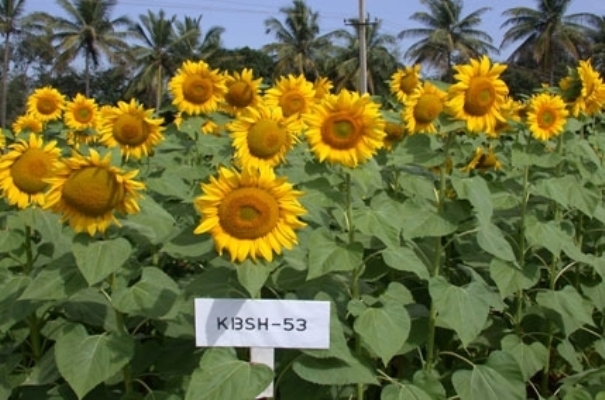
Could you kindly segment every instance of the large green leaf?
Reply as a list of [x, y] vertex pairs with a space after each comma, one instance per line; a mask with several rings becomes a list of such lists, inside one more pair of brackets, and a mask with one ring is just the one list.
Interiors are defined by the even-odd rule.
[[41, 269], [22, 294], [20, 299], [41, 300], [58, 300], [67, 298], [81, 289], [88, 287], [87, 283], [77, 268], [72, 256], [67, 254]]
[[535, 193], [553, 200], [567, 208], [575, 208], [580, 210], [586, 215], [591, 216], [594, 214], [600, 202], [601, 197], [597, 189], [590, 189], [582, 185], [578, 178], [572, 175], [567, 175], [562, 177], [545, 179], [539, 182], [535, 186]]
[[313, 349], [306, 349], [302, 352], [314, 358], [335, 358], [344, 361], [351, 361], [353, 357], [346, 340], [343, 329], [343, 325], [338, 316], [337, 311], [332, 299], [323, 293], [319, 293], [315, 298], [315, 300], [331, 301], [330, 320], [330, 345], [328, 349], [315, 350]]
[[537, 283], [540, 277], [540, 272], [538, 266], [534, 264], [529, 264], [521, 268], [514, 264], [500, 259], [494, 258], [490, 263], [489, 269], [491, 278], [494, 280], [502, 298], [518, 292], [522, 290], [529, 289]]
[[176, 282], [158, 268], [154, 267], [145, 267], [142, 271], [142, 276], [140, 280], [131, 287], [116, 293], [113, 300], [114, 306], [123, 313], [142, 316], [156, 319], [165, 316], [172, 308], [180, 292], [180, 290]]
[[401, 208], [401, 214], [400, 218], [404, 221], [402, 232], [405, 239], [409, 239], [425, 237], [438, 237], [447, 235], [454, 232], [457, 228], [456, 224], [448, 220], [442, 215], [438, 214], [434, 208], [428, 208], [425, 204], [421, 204], [417, 201], [408, 199]]
[[420, 388], [412, 384], [404, 383], [400, 383], [398, 384], [392, 384], [388, 385], [382, 390], [380, 400], [433, 400], [433, 397], [426, 392]]
[[553, 254], [553, 255], [558, 256], [563, 248], [573, 239], [563, 231], [556, 221], [543, 222], [530, 215], [526, 220], [526, 224], [525, 235], [530, 245], [545, 248]]
[[426, 166], [435, 166], [443, 164], [444, 159], [443, 154], [438, 152], [432, 147], [430, 135], [412, 135], [406, 137], [403, 142], [398, 145], [397, 152], [393, 154], [393, 163], [398, 166], [409, 164], [416, 164]]
[[[355, 331], [360, 335], [366, 345], [380, 357], [386, 366], [391, 359], [403, 345], [408, 337], [411, 324], [409, 316], [406, 309], [402, 304], [391, 302], [387, 302], [384, 306], [377, 308], [367, 308], [355, 319], [354, 326]], [[386, 336], [385, 332], [390, 332]]]
[[15, 324], [24, 319], [33, 311], [37, 308], [36, 303], [30, 300], [20, 300], [19, 298], [29, 285], [31, 281], [29, 277], [21, 276], [16, 276], [8, 279], [2, 284], [0, 284], [0, 332], [5, 332]]
[[244, 287], [253, 298], [258, 296], [262, 287], [271, 273], [277, 265], [273, 263], [255, 262], [248, 260], [244, 261], [244, 262], [236, 264], [237, 275], [239, 283]]
[[363, 248], [361, 244], [357, 243], [348, 244], [348, 245], [338, 243], [332, 235], [324, 227], [316, 230], [311, 234], [309, 242], [309, 267], [307, 279], [313, 279], [332, 272], [341, 271], [348, 271], [360, 267], [363, 255]]
[[459, 370], [454, 372], [452, 376], [452, 382], [455, 389], [461, 400], [522, 400], [526, 399], [525, 386], [523, 377], [516, 360], [510, 355], [504, 352], [496, 350], [490, 354], [486, 363], [482, 365], [475, 365], [471, 371], [467, 370]]
[[355, 358], [351, 358], [347, 362], [334, 358], [314, 358], [308, 355], [304, 354], [296, 358], [292, 366], [295, 373], [304, 380], [317, 384], [324, 385], [347, 385], [360, 383], [363, 384], [379, 384], [372, 369]]
[[89, 285], [93, 285], [101, 281], [114, 272], [121, 268], [130, 256], [132, 249], [130, 243], [125, 239], [121, 238], [109, 240], [94, 241], [85, 235], [79, 235], [74, 240], [72, 249], [76, 262], [77, 266]]
[[487, 252], [505, 261], [515, 261], [516, 257], [508, 241], [504, 237], [502, 233], [498, 227], [490, 222], [481, 223], [477, 234], [477, 241], [480, 247]]
[[457, 333], [464, 347], [469, 345], [478, 335], [482, 331], [486, 324], [488, 315], [491, 295], [482, 283], [476, 282], [471, 282], [467, 287], [461, 287], [455, 286], [446, 281], [444, 277], [434, 277], [429, 282], [429, 291], [431, 298], [435, 305], [437, 312], [437, 322], [443, 326], [453, 329]]
[[582, 362], [584, 355], [576, 350], [573, 345], [568, 339], [565, 339], [560, 341], [556, 348], [558, 355], [568, 362], [574, 372], [580, 372], [584, 371], [584, 366], [583, 368]]
[[356, 191], [356, 194], [364, 198], [372, 197], [375, 192], [382, 187], [383, 180], [381, 176], [381, 171], [379, 166], [374, 158], [371, 159], [356, 168], [350, 170], [351, 180]]
[[376, 237], [382, 241], [386, 246], [395, 247], [399, 246], [402, 222], [399, 217], [400, 213], [400, 204], [383, 193], [375, 196], [372, 200], [369, 208], [357, 209], [354, 215], [354, 225], [356, 229], [365, 234]]
[[520, 366], [525, 381], [526, 381], [543, 368], [547, 362], [548, 352], [545, 346], [539, 342], [534, 342], [530, 344], [523, 343], [518, 336], [510, 334], [501, 339], [501, 346], [502, 350], [514, 357]]
[[427, 280], [431, 277], [428, 268], [412, 249], [406, 246], [396, 247], [397, 248], [388, 247], [382, 252], [382, 256], [386, 264], [390, 267], [396, 270], [412, 272], [422, 279]]
[[174, 217], [170, 214], [150, 197], [139, 200], [141, 209], [139, 213], [131, 214], [126, 218], [121, 221], [123, 226], [134, 230], [145, 237], [151, 243], [155, 245], [163, 242], [172, 232], [175, 222]]
[[131, 336], [111, 334], [89, 335], [83, 325], [75, 325], [64, 335], [59, 337], [55, 345], [55, 356], [58, 370], [79, 397], [81, 399], [96, 386], [117, 373], [130, 361], [134, 353], [134, 343]]
[[553, 311], [552, 315], [549, 315], [562, 329], [564, 333], [568, 336], [585, 325], [594, 325], [592, 318], [592, 305], [584, 301], [580, 294], [571, 286], [568, 285], [558, 291], [548, 290], [544, 290], [537, 294], [536, 301], [544, 309]]
[[268, 366], [258, 363], [253, 363], [239, 360], [232, 348], [211, 348], [206, 350], [200, 362], [199, 368], [193, 372], [184, 400], [198, 400], [253, 399], [265, 389], [271, 382], [273, 378], [273, 371]]
[[460, 178], [452, 177], [452, 183], [459, 198], [466, 199], [472, 204], [480, 224], [485, 225], [489, 223], [493, 214], [493, 208], [491, 194], [486, 182], [482, 177], [477, 175], [471, 178]]

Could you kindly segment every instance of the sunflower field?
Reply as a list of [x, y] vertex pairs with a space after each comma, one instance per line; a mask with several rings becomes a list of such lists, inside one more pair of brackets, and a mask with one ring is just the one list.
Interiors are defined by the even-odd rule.
[[[186, 61], [168, 83], [171, 119], [133, 100], [104, 105], [82, 95], [68, 98], [52, 87], [37, 88], [27, 99], [27, 111], [1, 137], [0, 186], [3, 199], [0, 221], [0, 399], [253, 400], [273, 381], [276, 399], [295, 400], [352, 399], [405, 400], [605, 399], [605, 205], [602, 198], [605, 185], [605, 84], [588, 59], [569, 69], [568, 75], [554, 86], [544, 85], [527, 98], [513, 99], [501, 75], [507, 67], [484, 57], [456, 66], [453, 84], [422, 79], [419, 65], [402, 68], [391, 75], [391, 98], [380, 98], [344, 89], [336, 92], [329, 80], [307, 81], [304, 76], [283, 76], [267, 87], [252, 70], [220, 71], [201, 61]], [[331, 302], [329, 350], [275, 349], [275, 369], [251, 361], [249, 348], [195, 347], [194, 306], [195, 298], [320, 300]]]

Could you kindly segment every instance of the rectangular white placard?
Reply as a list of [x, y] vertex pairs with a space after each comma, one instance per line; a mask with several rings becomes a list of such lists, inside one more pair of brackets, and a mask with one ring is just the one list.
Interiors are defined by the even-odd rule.
[[325, 349], [329, 348], [330, 340], [330, 302], [326, 301], [296, 300], [276, 300], [270, 299], [258, 300], [236, 299], [216, 299], [196, 298], [195, 303], [195, 315], [196, 345], [200, 347], [253, 347]]

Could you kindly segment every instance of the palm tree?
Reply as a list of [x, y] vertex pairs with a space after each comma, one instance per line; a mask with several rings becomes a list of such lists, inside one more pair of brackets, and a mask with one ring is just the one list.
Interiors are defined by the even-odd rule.
[[592, 41], [591, 52], [592, 50], [592, 59], [594, 67], [603, 75], [605, 76], [605, 15], [599, 18], [599, 23], [591, 37]]
[[[391, 74], [398, 66], [399, 53], [396, 47], [397, 43], [396, 36], [380, 33], [381, 21], [367, 25], [366, 30], [367, 80], [369, 94], [383, 94], [388, 92], [388, 81]], [[359, 90], [361, 68], [359, 57], [359, 38], [358, 31], [339, 30], [334, 32], [334, 36], [343, 40], [343, 44], [337, 48], [334, 58], [335, 75], [333, 79], [337, 91], [344, 88]], [[351, 25], [355, 27], [359, 20], [352, 20]]]
[[425, 27], [402, 30], [398, 35], [398, 39], [419, 38], [420, 40], [409, 47], [405, 54], [405, 58], [410, 60], [414, 63], [426, 63], [440, 70], [445, 80], [450, 82], [454, 58], [459, 62], [464, 62], [490, 52], [498, 53], [498, 49], [492, 45], [493, 38], [478, 28], [481, 23], [482, 15], [490, 9], [489, 7], [482, 7], [463, 17], [462, 12], [463, 5], [461, 0], [420, 0], [422, 4], [428, 8], [428, 12], [424, 11], [415, 12], [409, 19], [421, 23]]
[[130, 21], [125, 15], [114, 19], [110, 18], [111, 12], [117, 4], [117, 0], [56, 0], [58, 5], [66, 12], [67, 17], [60, 17], [52, 16], [46, 13], [35, 13], [30, 16], [30, 20], [37, 20], [41, 26], [47, 24], [52, 28], [52, 40], [60, 54], [57, 60], [56, 66], [61, 69], [81, 55], [84, 55], [85, 93], [88, 97], [90, 90], [90, 74], [92, 65], [96, 67], [100, 64], [103, 55], [111, 62], [116, 62], [119, 55], [128, 54], [124, 51], [129, 47], [126, 39], [133, 34], [127, 30], [119, 31], [121, 27], [128, 28]]
[[20, 18], [24, 10], [25, 0], [0, 0], [0, 27], [4, 40], [4, 46], [2, 72], [2, 89], [0, 97], [0, 127], [5, 128], [6, 124], [7, 96], [8, 81], [9, 61], [11, 50], [11, 36], [18, 32], [18, 26]]
[[319, 36], [319, 13], [312, 11], [303, 0], [294, 0], [291, 7], [283, 7], [279, 10], [285, 17], [283, 23], [275, 17], [271, 17], [265, 20], [266, 33], [274, 33], [277, 42], [266, 45], [262, 48], [267, 53], [276, 57], [276, 63], [275, 74], [280, 75], [291, 73], [304, 75], [311, 80], [315, 79], [319, 74], [317, 63], [320, 58], [319, 54], [330, 46], [330, 34]]
[[189, 30], [195, 30], [199, 33], [194, 36], [187, 36], [185, 40], [178, 42], [175, 46], [174, 56], [178, 58], [179, 64], [188, 59], [197, 58], [204, 59], [207, 63], [212, 64], [213, 59], [216, 55], [218, 50], [222, 49], [222, 35], [225, 31], [225, 28], [217, 26], [210, 27], [204, 35], [201, 26], [202, 15], [196, 18], [186, 16], [182, 21], [176, 21], [176, 31], [179, 36], [184, 36]]
[[509, 62], [515, 62], [520, 59], [530, 56], [549, 77], [550, 85], [554, 83], [554, 74], [558, 59], [563, 57], [577, 61], [589, 50], [589, 42], [588, 38], [591, 32], [590, 26], [598, 26], [599, 20], [596, 15], [588, 13], [565, 14], [572, 0], [537, 0], [537, 8], [521, 7], [512, 8], [504, 11], [502, 15], [507, 18], [500, 28], [508, 28], [503, 37], [501, 48], [518, 41], [522, 42], [511, 54], [508, 59]]
[[[136, 75], [126, 95], [141, 91], [143, 88], [155, 89], [155, 107], [158, 111], [161, 106], [165, 77], [173, 74], [179, 64], [176, 55], [180, 57], [191, 57], [194, 49], [189, 49], [188, 54], [181, 54], [183, 48], [187, 49], [187, 43], [195, 43], [200, 35], [199, 25], [187, 25], [187, 30], [175, 31], [176, 15], [166, 19], [165, 11], [161, 10], [156, 14], [149, 10], [147, 15], [139, 15], [140, 21], [130, 27], [135, 32], [136, 36], [143, 44], [135, 45], [132, 50], [136, 65], [138, 66]], [[175, 51], [180, 44], [180, 51]]]

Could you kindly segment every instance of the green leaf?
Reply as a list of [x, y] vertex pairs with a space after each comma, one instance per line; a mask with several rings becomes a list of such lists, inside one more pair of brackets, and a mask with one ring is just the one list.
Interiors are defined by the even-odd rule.
[[84, 235], [78, 235], [74, 240], [72, 249], [76, 262], [78, 268], [88, 283], [91, 286], [101, 281], [114, 272], [121, 268], [130, 256], [132, 249], [130, 243], [125, 239], [121, 238], [109, 240], [95, 241]]
[[253, 399], [265, 389], [271, 382], [273, 378], [273, 371], [266, 365], [238, 360], [234, 350], [230, 348], [211, 348], [206, 350], [200, 362], [199, 368], [193, 372], [184, 400], [196, 400]]
[[343, 329], [343, 325], [338, 316], [335, 304], [330, 297], [320, 292], [315, 298], [315, 300], [331, 301], [330, 318], [330, 345], [328, 349], [316, 350], [303, 350], [304, 353], [312, 357], [324, 359], [329, 358], [335, 358], [344, 361], [351, 361], [353, 358], [352, 354], [347, 344]]
[[180, 292], [178, 285], [167, 275], [159, 269], [155, 267], [146, 267], [142, 269], [142, 278], [131, 287], [116, 293], [112, 301], [115, 307], [123, 313], [135, 315], [156, 319], [163, 317], [171, 310]]
[[489, 310], [490, 298], [486, 288], [480, 283], [476, 282], [472, 282], [466, 287], [458, 287], [449, 283], [442, 277], [430, 278], [429, 285], [429, 291], [431, 298], [434, 302], [437, 312], [437, 322], [442, 325], [456, 331], [462, 343], [465, 347], [472, 342], [484, 328], [486, 323]]
[[255, 297], [259, 294], [262, 287], [271, 273], [277, 265], [273, 263], [255, 262], [248, 260], [244, 261], [244, 262], [236, 264], [237, 275], [239, 283], [247, 290], [251, 297]]
[[403, 305], [414, 304], [414, 299], [412, 294], [408, 288], [402, 284], [398, 282], [390, 282], [386, 290], [381, 294], [379, 300], [384, 304], [391, 302], [397, 303]]
[[292, 368], [297, 375], [305, 380], [316, 384], [325, 385], [347, 385], [360, 383], [361, 384], [370, 384], [379, 385], [372, 369], [355, 358], [351, 358], [347, 362], [333, 358], [325, 358], [319, 359], [303, 354], [295, 359]]
[[443, 164], [444, 157], [432, 147], [430, 135], [412, 135], [406, 137], [398, 146], [397, 151], [393, 156], [393, 164], [398, 165], [414, 164], [426, 166], [435, 166]]
[[477, 236], [477, 241], [480, 247], [487, 252], [505, 261], [515, 261], [516, 257], [508, 241], [504, 237], [499, 228], [490, 222], [486, 223], [480, 224]]
[[10, 278], [0, 285], [0, 332], [6, 332], [16, 323], [23, 320], [33, 311], [38, 307], [33, 301], [19, 299], [22, 294], [30, 284], [30, 278], [23, 276], [16, 276]]
[[58, 338], [55, 347], [55, 354], [58, 370], [79, 397], [81, 399], [96, 386], [117, 373], [130, 361], [134, 353], [134, 343], [131, 337], [127, 335], [106, 334], [96, 335], [88, 335], [85, 328], [80, 325], [76, 325], [64, 335]]
[[501, 346], [502, 350], [514, 357], [518, 363], [521, 369], [523, 375], [523, 379], [526, 381], [539, 371], [546, 365], [548, 354], [546, 347], [541, 342], [534, 342], [528, 345], [522, 342], [520, 338], [514, 335], [508, 335], [501, 339]]
[[487, 225], [490, 221], [493, 214], [493, 206], [491, 200], [491, 193], [484, 179], [480, 176], [475, 176], [471, 178], [460, 178], [452, 177], [452, 183], [459, 198], [469, 200], [473, 207], [477, 216], [477, 218], [481, 225]]
[[33, 368], [29, 372], [26, 379], [22, 385], [32, 385], [36, 386], [43, 385], [50, 385], [55, 383], [61, 377], [56, 364], [54, 347], [52, 347], [43, 355], [41, 359], [37, 361]]
[[70, 250], [72, 234], [70, 230], [65, 230], [60, 220], [60, 215], [51, 212], [37, 207], [30, 207], [20, 211], [19, 216], [23, 219], [24, 223], [39, 232], [43, 241], [49, 241], [54, 245], [53, 257], [57, 258]]
[[552, 319], [561, 327], [564, 333], [568, 336], [580, 328], [584, 325], [588, 325], [595, 326], [592, 317], [592, 306], [584, 301], [578, 292], [571, 286], [566, 286], [558, 291], [544, 290], [537, 294], [536, 301], [544, 309], [553, 311]]
[[66, 317], [69, 321], [80, 322], [95, 327], [101, 327], [107, 331], [118, 332], [115, 312], [109, 300], [95, 288], [88, 288], [79, 291], [70, 297], [63, 307]]
[[361, 232], [367, 235], [374, 236], [381, 240], [386, 246], [395, 247], [399, 246], [400, 240], [400, 233], [402, 224], [398, 217], [400, 214], [400, 204], [387, 196], [386, 194], [382, 193], [372, 198], [370, 209], [358, 209], [354, 214], [354, 226]]
[[435, 197], [435, 186], [433, 176], [427, 176], [427, 174], [412, 173], [405, 171], [400, 171], [397, 178], [398, 187], [407, 197], [419, 197], [425, 200], [434, 201]]
[[171, 233], [175, 224], [174, 217], [170, 214], [150, 197], [146, 197], [138, 201], [141, 209], [137, 214], [130, 214], [124, 219], [121, 222], [124, 227], [132, 229], [149, 240], [150, 243], [155, 245], [163, 242]]
[[545, 168], [553, 168], [561, 162], [562, 157], [558, 154], [549, 151], [545, 151], [544, 144], [540, 143], [531, 143], [529, 151], [526, 153], [525, 145], [519, 144], [514, 144], [511, 151], [511, 164], [513, 167], [520, 168], [533, 165]]
[[208, 235], [197, 235], [193, 233], [195, 228], [187, 226], [176, 237], [164, 244], [161, 251], [175, 258], [184, 258], [188, 259], [193, 258], [198, 258], [209, 253], [214, 252], [214, 243]]
[[173, 174], [165, 173], [161, 177], [155, 178], [147, 178], [146, 183], [148, 189], [166, 197], [179, 199], [180, 200], [189, 200], [193, 191], [192, 187], [184, 182], [182, 178]]
[[406, 200], [401, 209], [401, 217], [405, 222], [402, 228], [402, 232], [405, 239], [409, 240], [414, 238], [431, 237], [438, 237], [447, 235], [456, 231], [457, 225], [449, 221], [442, 216], [438, 214], [434, 208], [430, 208], [413, 200]]
[[[411, 323], [407, 311], [402, 304], [391, 302], [387, 302], [383, 307], [377, 308], [367, 308], [355, 319], [354, 328], [363, 340], [365, 344], [381, 358], [385, 366], [404, 344], [409, 334]], [[385, 332], [390, 332], [386, 336]]]
[[58, 300], [65, 299], [80, 290], [88, 287], [87, 283], [77, 268], [71, 255], [64, 255], [63, 257], [47, 265], [39, 272], [21, 295], [19, 299], [40, 300]]
[[578, 178], [572, 175], [568, 175], [558, 178], [551, 178], [542, 180], [535, 185], [535, 193], [553, 200], [567, 208], [574, 208], [578, 209], [588, 216], [592, 216], [595, 212], [600, 202], [601, 197], [597, 189], [590, 189], [584, 186], [579, 182]]
[[373, 157], [367, 162], [361, 165], [356, 168], [349, 170], [352, 179], [352, 183], [359, 189], [355, 192], [363, 198], [370, 197], [379, 189], [382, 187], [383, 180], [381, 176], [381, 171], [375, 159]]
[[522, 269], [512, 263], [495, 258], [490, 263], [489, 269], [491, 278], [494, 280], [502, 298], [503, 299], [510, 295], [533, 287], [538, 281], [540, 277], [540, 272], [538, 267], [534, 264], [525, 265]]
[[526, 219], [526, 224], [525, 235], [530, 245], [545, 248], [555, 256], [559, 256], [561, 251], [572, 238], [564, 232], [556, 221], [541, 222], [533, 216], [528, 216]]
[[[593, 398], [589, 393], [584, 390], [580, 388], [571, 388], [570, 390], [566, 391], [564, 396], [561, 400], [593, 400]], [[595, 396], [595, 400], [599, 400], [599, 398]]]
[[455, 389], [461, 400], [524, 400], [526, 397], [524, 380], [516, 360], [512, 356], [497, 350], [491, 353], [485, 365], [474, 365], [472, 371], [466, 370], [459, 370], [454, 372], [452, 376], [452, 382]]
[[392, 384], [388, 385], [382, 390], [380, 400], [433, 400], [433, 397], [426, 392], [420, 388], [414, 385], [407, 383], [400, 383], [396, 385]]
[[363, 246], [359, 243], [354, 243], [346, 245], [338, 243], [326, 228], [319, 228], [311, 234], [309, 242], [309, 268], [307, 278], [308, 280], [322, 276], [331, 272], [352, 270], [361, 265], [363, 254]]
[[592, 302], [596, 308], [602, 311], [605, 310], [605, 285], [601, 282], [597, 283], [593, 281], [591, 286], [582, 284], [582, 291]]
[[394, 248], [388, 247], [382, 252], [382, 256], [386, 264], [390, 267], [396, 270], [411, 272], [415, 274], [420, 278], [426, 280], [430, 279], [430, 274], [427, 267], [411, 248], [404, 246]]
[[583, 357], [582, 353], [577, 351], [569, 340], [565, 339], [560, 341], [556, 348], [558, 354], [569, 363], [572, 368], [574, 372], [582, 372], [584, 369], [581, 361]]

